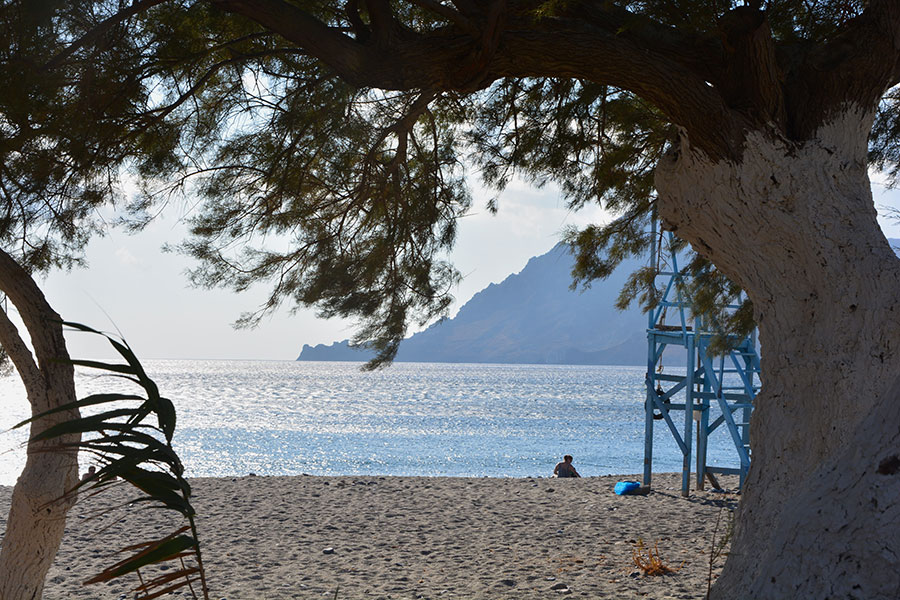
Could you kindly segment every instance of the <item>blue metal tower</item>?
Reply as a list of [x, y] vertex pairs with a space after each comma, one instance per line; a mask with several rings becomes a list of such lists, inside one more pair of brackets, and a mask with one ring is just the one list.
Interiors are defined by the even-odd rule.
[[[682, 284], [691, 276], [679, 267], [671, 232], [657, 234], [655, 219], [652, 226], [651, 263], [656, 270], [655, 281], [666, 284], [662, 300], [649, 316], [648, 335], [648, 366], [646, 376], [644, 486], [651, 486], [654, 424], [656, 420], [663, 420], [682, 454], [682, 495], [689, 495], [692, 452], [696, 463], [695, 469], [697, 489], [703, 489], [707, 477], [717, 486], [714, 474], [738, 474], [743, 485], [750, 463], [750, 416], [756, 394], [760, 386], [760, 363], [756, 348], [755, 331], [745, 339], [732, 341], [731, 350], [722, 356], [711, 355], [708, 350], [711, 342], [717, 333], [699, 318], [691, 317], [690, 302], [683, 297]], [[708, 436], [721, 427], [725, 427], [733, 443], [738, 463], [733, 468], [707, 465]], [[684, 360], [684, 369], [666, 373], [662, 365], [663, 353], [669, 346], [683, 348], [677, 355]], [[691, 451], [695, 430], [696, 434], [696, 450]], [[662, 240], [667, 242], [664, 250]]]

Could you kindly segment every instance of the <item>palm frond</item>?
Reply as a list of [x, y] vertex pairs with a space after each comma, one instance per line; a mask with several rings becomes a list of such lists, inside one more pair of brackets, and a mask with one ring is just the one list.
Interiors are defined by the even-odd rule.
[[[208, 593], [191, 498], [191, 487], [184, 477], [184, 468], [172, 444], [176, 423], [176, 411], [173, 403], [162, 395], [126, 342], [79, 323], [63, 322], [64, 326], [74, 330], [104, 336], [125, 361], [121, 363], [87, 360], [70, 360], [73, 365], [101, 371], [108, 375], [126, 379], [139, 388], [140, 393], [104, 393], [94, 394], [20, 422], [13, 427], [19, 428], [47, 415], [75, 408], [100, 408], [100, 412], [54, 425], [34, 435], [33, 440], [51, 440], [70, 433], [80, 432], [84, 438], [76, 443], [62, 443], [45, 451], [55, 451], [61, 448], [75, 448], [92, 456], [98, 467], [95, 473], [76, 484], [65, 496], [71, 498], [88, 491], [92, 497], [117, 481], [123, 481], [143, 493], [129, 501], [179, 513], [188, 523], [162, 538], [132, 545], [120, 550], [126, 557], [83, 583], [88, 584], [106, 582], [133, 572], [137, 573], [141, 582], [135, 589], [137, 599], [150, 600], [188, 585], [195, 599], [194, 583], [199, 583], [201, 598], [208, 600]], [[140, 577], [139, 568], [169, 561], [180, 561], [180, 568], [147, 581]], [[193, 561], [196, 565], [186, 567], [185, 558]]]

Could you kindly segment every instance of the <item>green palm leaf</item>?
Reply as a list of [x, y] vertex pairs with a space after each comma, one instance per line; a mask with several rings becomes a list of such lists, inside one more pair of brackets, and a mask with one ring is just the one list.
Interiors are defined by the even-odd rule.
[[[191, 487], [183, 475], [184, 468], [172, 445], [176, 424], [176, 411], [173, 402], [161, 395], [158, 386], [148, 375], [127, 343], [85, 325], [63, 321], [69, 329], [104, 336], [124, 360], [125, 364], [91, 360], [70, 360], [73, 365], [101, 371], [109, 376], [126, 379], [139, 388], [140, 394], [108, 393], [94, 394], [32, 417], [13, 426], [20, 428], [46, 416], [75, 408], [101, 407], [101, 412], [55, 424], [32, 436], [32, 440], [51, 440], [72, 433], [81, 433], [83, 440], [73, 443], [61, 442], [49, 451], [73, 447], [92, 456], [98, 467], [93, 475], [77, 483], [65, 496], [72, 497], [86, 491], [90, 497], [117, 481], [123, 481], [143, 493], [129, 502], [146, 503], [148, 507], [174, 511], [189, 523], [165, 537], [123, 548], [130, 555], [87, 580], [85, 584], [104, 582], [134, 572], [148, 565], [179, 560], [182, 568], [140, 584], [135, 590], [143, 600], [159, 597], [187, 585], [196, 597], [192, 583], [199, 580], [201, 597], [208, 600], [208, 593], [194, 517], [195, 511], [191, 503]], [[184, 558], [192, 559], [197, 566], [185, 566]]]

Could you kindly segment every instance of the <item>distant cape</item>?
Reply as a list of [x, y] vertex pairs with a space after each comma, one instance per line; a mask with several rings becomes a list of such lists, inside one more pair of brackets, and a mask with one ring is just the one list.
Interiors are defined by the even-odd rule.
[[[455, 317], [437, 323], [403, 341], [400, 346], [396, 362], [441, 362], [456, 363], [645, 365], [647, 360], [646, 326], [648, 317], [636, 306], [620, 312], [613, 306], [628, 275], [639, 266], [638, 260], [626, 261], [607, 280], [594, 282], [586, 291], [571, 291], [573, 258], [565, 245], [559, 244], [546, 254], [531, 259], [520, 273], [509, 275], [502, 283], [492, 284], [476, 294], [460, 309]], [[374, 354], [370, 351], [352, 348], [347, 340], [329, 345], [304, 345], [297, 361], [365, 361]]]

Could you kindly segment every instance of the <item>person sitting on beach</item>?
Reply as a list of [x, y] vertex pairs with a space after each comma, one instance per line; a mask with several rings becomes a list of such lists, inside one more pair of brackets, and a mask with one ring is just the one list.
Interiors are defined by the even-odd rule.
[[571, 455], [564, 455], [564, 462], [558, 463], [554, 469], [554, 476], [561, 478], [566, 477], [581, 477], [572, 464], [573, 458]]
[[96, 473], [96, 469], [94, 466], [90, 466], [87, 472], [82, 475], [81, 480], [84, 481], [94, 477]]

